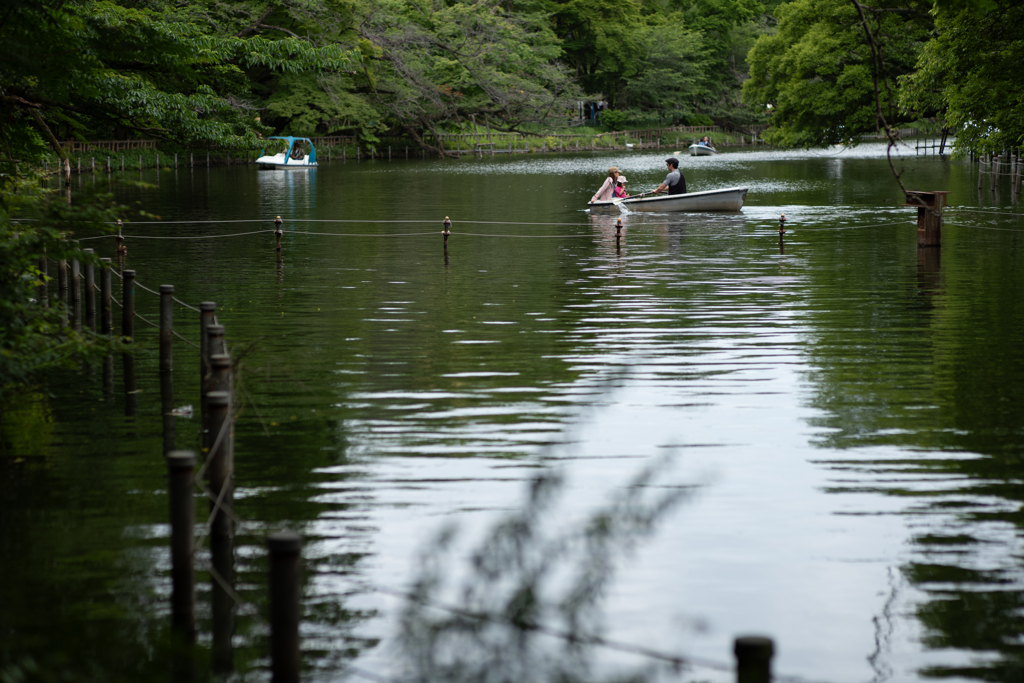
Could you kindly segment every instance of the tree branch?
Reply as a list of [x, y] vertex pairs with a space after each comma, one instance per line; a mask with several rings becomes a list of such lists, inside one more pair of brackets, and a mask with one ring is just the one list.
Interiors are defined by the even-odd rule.
[[876, 41], [866, 18], [863, 5], [857, 0], [851, 0], [857, 11], [873, 57], [873, 67], [872, 71], [876, 110], [876, 123], [881, 125], [884, 129], [888, 140], [887, 153], [887, 160], [896, 181], [902, 193], [907, 197], [907, 191], [901, 179], [901, 172], [897, 172], [891, 154], [893, 148], [898, 144], [899, 138], [898, 132], [891, 127], [884, 114], [882, 104], [882, 95], [879, 83], [880, 74], [888, 92], [888, 84], [885, 80], [885, 66], [881, 48]]
[[36, 125], [44, 135], [48, 138], [52, 146], [62, 160], [67, 161], [68, 158], [67, 153], [61, 145], [43, 119], [38, 108], [30, 108], [29, 111]]

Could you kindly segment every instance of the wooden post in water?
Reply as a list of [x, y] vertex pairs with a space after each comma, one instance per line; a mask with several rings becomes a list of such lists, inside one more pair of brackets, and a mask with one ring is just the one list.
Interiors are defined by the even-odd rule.
[[77, 302], [81, 301], [81, 280], [80, 265], [78, 259], [72, 258], [70, 264], [70, 280], [71, 298], [72, 302]]
[[273, 683], [298, 683], [301, 661], [299, 634], [300, 610], [300, 558], [302, 539], [297, 533], [285, 531], [268, 536], [267, 545], [270, 557], [269, 583], [270, 587], [271, 670]]
[[209, 414], [209, 435], [210, 449], [207, 456], [206, 474], [211, 494], [219, 500], [210, 500], [211, 521], [210, 536], [230, 536], [232, 531], [232, 520], [227, 512], [231, 507], [232, 495], [231, 490], [232, 484], [231, 479], [233, 460], [233, 434], [231, 410], [231, 393], [227, 391], [211, 391], [206, 394]]
[[206, 422], [207, 418], [206, 399], [206, 384], [209, 371], [208, 327], [215, 324], [215, 316], [216, 304], [212, 302], [200, 302], [199, 336], [200, 356], [200, 428], [203, 433], [202, 440], [204, 447], [206, 446]]
[[58, 290], [61, 294], [62, 299], [66, 295], [68, 288], [68, 264], [66, 259], [58, 259]]
[[95, 265], [91, 258], [94, 252], [94, 249], [84, 249], [83, 251], [89, 259], [85, 265], [85, 304], [86, 322], [87, 326], [94, 330], [96, 329], [96, 309], [95, 292], [96, 288], [95, 277]]
[[48, 281], [48, 262], [45, 252], [38, 258], [37, 265], [41, 275], [41, 283], [39, 287], [38, 300], [42, 307], [49, 308]]
[[211, 354], [210, 388], [207, 397], [210, 443], [207, 462], [207, 477], [211, 494], [216, 499], [210, 501], [211, 518], [210, 529], [210, 550], [213, 569], [221, 579], [214, 580], [211, 587], [213, 627], [212, 642], [212, 669], [219, 674], [226, 674], [234, 670], [232, 641], [234, 632], [234, 602], [229, 591], [234, 586], [234, 527], [232, 514], [233, 506], [233, 419], [231, 413], [231, 360], [225, 354]]
[[211, 323], [206, 325], [206, 365], [207, 369], [205, 391], [208, 392], [213, 390], [211, 383], [213, 380], [211, 360], [213, 356], [226, 353], [226, 347], [224, 341], [224, 326], [216, 323]]
[[918, 247], [939, 247], [941, 243], [942, 210], [946, 203], [946, 196], [950, 193], [946, 191], [925, 192], [919, 191], [907, 191], [908, 202], [904, 205], [918, 208], [917, 235]]
[[136, 273], [135, 270], [125, 269], [122, 274], [122, 333], [123, 341], [130, 344], [133, 340], [134, 334], [134, 325], [135, 277]]
[[173, 302], [174, 285], [160, 285], [159, 371], [160, 375], [163, 439], [164, 453], [168, 454], [174, 450], [176, 435], [175, 416], [170, 413], [174, 409], [173, 398]]
[[100, 330], [101, 334], [108, 335], [112, 334], [112, 297], [111, 274], [111, 258], [101, 258], [100, 287], [101, 292], [100, 303]]
[[196, 460], [195, 452], [190, 451], [170, 451], [166, 456], [169, 474], [169, 488], [171, 535], [171, 563], [172, 595], [171, 599], [172, 627], [189, 645], [195, 641], [195, 588], [193, 562], [193, 546], [194, 522], [193, 473]]
[[737, 637], [734, 642], [734, 653], [736, 660], [736, 683], [770, 683], [772, 679], [771, 670], [771, 662], [774, 652], [773, 642], [770, 638], [754, 636]]
[[274, 222], [275, 224], [275, 230], [274, 232], [276, 240], [276, 248], [277, 252], [280, 252], [282, 247], [281, 242], [283, 232], [282, 229], [282, 224], [283, 222], [280, 216], [277, 216]]

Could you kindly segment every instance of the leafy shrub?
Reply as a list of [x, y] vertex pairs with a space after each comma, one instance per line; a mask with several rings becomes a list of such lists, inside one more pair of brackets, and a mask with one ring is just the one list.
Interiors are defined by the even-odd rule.
[[624, 111], [614, 110], [603, 110], [600, 115], [600, 120], [603, 126], [609, 130], [621, 130], [627, 122], [628, 118], [628, 113]]

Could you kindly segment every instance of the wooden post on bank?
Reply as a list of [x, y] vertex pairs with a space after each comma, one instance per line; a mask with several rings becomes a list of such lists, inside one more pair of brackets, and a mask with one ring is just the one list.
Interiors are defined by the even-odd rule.
[[753, 636], [735, 638], [734, 645], [734, 652], [736, 660], [736, 683], [770, 683], [772, 678], [771, 673], [771, 662], [774, 652], [773, 642], [770, 638]]
[[111, 258], [101, 258], [100, 288], [101, 292], [100, 301], [100, 330], [101, 334], [108, 335], [112, 334], [112, 296], [111, 273]]
[[122, 334], [123, 340], [127, 343], [131, 343], [134, 336], [134, 291], [135, 271], [127, 269], [122, 272]]
[[917, 229], [917, 241], [918, 247], [939, 247], [941, 243], [942, 210], [946, 203], [946, 196], [950, 193], [946, 191], [925, 192], [921, 191], [907, 191], [907, 206], [912, 206], [918, 208]]
[[195, 588], [193, 562], [194, 507], [193, 488], [193, 474], [196, 458], [193, 451], [173, 451], [166, 454], [169, 476], [171, 539], [171, 561], [172, 595], [171, 600], [172, 628], [183, 636], [186, 643], [195, 643]]
[[273, 683], [299, 683], [301, 661], [299, 634], [300, 612], [300, 558], [302, 538], [294, 532], [281, 532], [268, 536], [267, 545], [270, 557], [269, 579], [270, 590], [271, 669]]

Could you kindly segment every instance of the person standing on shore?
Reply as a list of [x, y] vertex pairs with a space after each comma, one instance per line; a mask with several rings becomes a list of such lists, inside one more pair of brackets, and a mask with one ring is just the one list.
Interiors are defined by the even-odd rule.
[[677, 158], [673, 157], [666, 160], [666, 166], [669, 172], [665, 180], [650, 194], [658, 194], [667, 190], [669, 195], [682, 194], [686, 194], [686, 187], [685, 178], [682, 173], [678, 168], [679, 162]]
[[619, 169], [613, 166], [608, 169], [608, 175], [600, 189], [592, 198], [589, 203], [593, 203], [596, 201], [608, 201], [612, 199], [617, 178], [620, 174]]

